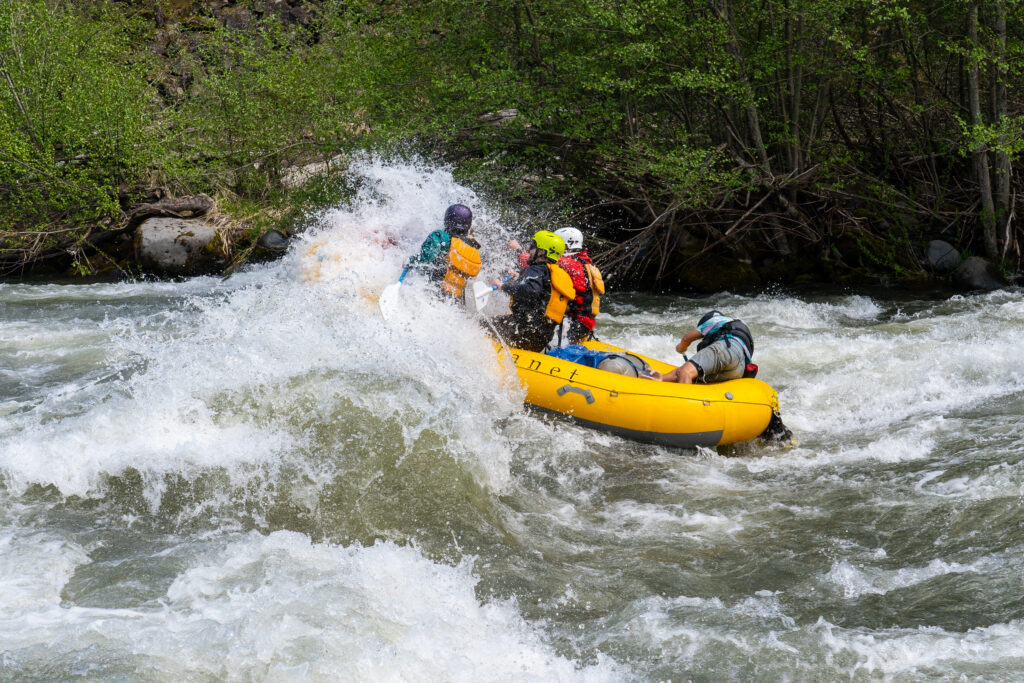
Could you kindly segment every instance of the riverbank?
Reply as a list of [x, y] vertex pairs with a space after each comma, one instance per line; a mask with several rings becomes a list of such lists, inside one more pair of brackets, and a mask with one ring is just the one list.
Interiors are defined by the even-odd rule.
[[[515, 237], [523, 239], [535, 230], [568, 223], [575, 218], [586, 235], [588, 249], [613, 287], [653, 293], [668, 292], [697, 294], [725, 291], [748, 294], [763, 291], [805, 291], [816, 288], [868, 289], [878, 287], [909, 291], [987, 291], [1018, 284], [1020, 275], [1007, 277], [994, 265], [976, 257], [964, 258], [955, 245], [942, 241], [888, 243], [858, 223], [834, 230], [784, 256], [760, 244], [748, 231], [717, 244], [699, 243], [682, 228], [669, 230], [666, 236], [605, 220], [599, 212], [572, 216], [571, 206], [548, 200], [528, 206], [509, 206], [506, 201], [485, 199], [482, 192], [474, 210], [517, 222]], [[344, 160], [339, 157], [287, 170], [288, 185], [268, 203], [247, 205], [244, 219], [227, 214], [211, 196], [160, 198], [156, 188], [148, 194], [154, 199], [128, 210], [124, 227], [100, 232], [78, 243], [74, 249], [51, 249], [7, 277], [5, 281], [112, 280], [128, 278], [177, 278], [198, 275], [226, 276], [249, 265], [281, 258], [287, 253], [290, 240], [316, 228], [319, 215], [350, 203], [367, 180], [348, 166], [370, 160], [387, 167], [402, 168], [406, 162], [357, 153]], [[460, 167], [415, 159], [410, 167], [459, 176]], [[750, 211], [748, 220], [754, 225], [765, 216]], [[477, 182], [486, 183], [488, 178], [474, 177]]]
[[39, 268], [85, 276], [118, 265], [112, 250], [140, 204], [205, 195], [219, 207], [220, 267], [236, 268], [255, 252], [258, 238], [273, 229], [289, 235], [303, 230], [305, 215], [357, 192], [343, 172], [321, 174], [296, 189], [295, 172], [372, 149], [383, 157], [452, 165], [458, 178], [503, 209], [524, 232], [535, 226], [577, 224], [591, 235], [608, 271], [635, 288], [688, 290], [928, 279], [921, 255], [932, 240], [948, 241], [962, 257], [983, 256], [1005, 279], [1021, 271], [1022, 168], [1021, 75], [1006, 59], [1019, 48], [1019, 37], [1004, 30], [1024, 9], [999, 5], [964, 15], [959, 5], [927, 12], [915, 7], [879, 13], [866, 4], [811, 20], [803, 6], [781, 6], [768, 13], [743, 1], [634, 15], [541, 0], [527, 12], [466, 1], [393, 7], [308, 1], [260, 2], [151, 0], [146, 3], [13, 1], [0, 10], [0, 54], [18, 56], [4, 63], [0, 92], [0, 277], [19, 277]]

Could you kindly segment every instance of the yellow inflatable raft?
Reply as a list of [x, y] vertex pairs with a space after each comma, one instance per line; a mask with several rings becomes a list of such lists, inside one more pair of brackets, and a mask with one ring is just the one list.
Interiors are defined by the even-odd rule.
[[[509, 350], [520, 382], [526, 391], [526, 403], [535, 408], [565, 415], [577, 423], [640, 441], [675, 447], [717, 446], [750, 440], [763, 435], [771, 423], [785, 430], [778, 416], [779, 405], [776, 391], [759, 379], [740, 379], [714, 384], [683, 384], [632, 377], [590, 367], [543, 354], [513, 348]], [[665, 373], [676, 366], [628, 352], [643, 359], [655, 370]], [[589, 349], [620, 353], [624, 350], [602, 342], [593, 341], [585, 344]]]

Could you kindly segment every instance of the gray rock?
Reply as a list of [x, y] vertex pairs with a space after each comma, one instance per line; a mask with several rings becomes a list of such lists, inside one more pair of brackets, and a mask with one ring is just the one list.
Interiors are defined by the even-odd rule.
[[931, 240], [927, 246], [925, 256], [928, 265], [937, 273], [949, 273], [955, 270], [961, 263], [961, 257], [955, 248], [947, 242], [940, 240]]
[[289, 244], [288, 239], [284, 234], [276, 230], [270, 230], [258, 237], [258, 246], [269, 251], [276, 252], [283, 252], [287, 250]]
[[991, 291], [1005, 287], [1009, 284], [995, 265], [980, 257], [972, 256], [965, 260], [960, 265], [951, 275], [951, 282], [956, 289], [963, 291], [973, 291], [978, 290]]
[[136, 258], [141, 269], [145, 272], [170, 277], [218, 273], [225, 263], [226, 257], [216, 227], [204, 221], [162, 217], [154, 217], [146, 220], [137, 227], [135, 238]]

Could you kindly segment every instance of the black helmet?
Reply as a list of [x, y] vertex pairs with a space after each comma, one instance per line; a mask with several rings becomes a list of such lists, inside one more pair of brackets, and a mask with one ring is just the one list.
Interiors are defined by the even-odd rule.
[[469, 231], [472, 221], [472, 212], [468, 207], [462, 204], [453, 204], [445, 211], [443, 223], [446, 230], [455, 234], [464, 234]]
[[713, 317], [716, 316], [722, 316], [723, 314], [716, 310], [711, 310], [703, 315], [703, 316], [698, 323], [698, 327], [702, 325]]

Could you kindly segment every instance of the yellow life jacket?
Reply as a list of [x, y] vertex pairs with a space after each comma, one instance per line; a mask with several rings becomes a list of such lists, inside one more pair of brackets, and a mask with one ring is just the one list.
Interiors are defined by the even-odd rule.
[[597, 267], [591, 264], [583, 263], [584, 267], [587, 273], [591, 288], [592, 298], [590, 316], [595, 317], [599, 314], [600, 308], [600, 295], [605, 293], [605, 286], [603, 282], [603, 278]]
[[546, 317], [557, 324], [561, 324], [569, 301], [575, 299], [576, 292], [570, 275], [556, 265], [548, 263], [548, 267], [550, 271], [551, 287], [551, 294], [545, 312]]
[[458, 298], [462, 298], [467, 278], [476, 276], [480, 272], [482, 261], [478, 250], [459, 238], [452, 236], [448, 256], [449, 266], [444, 276], [441, 287], [444, 292]]

